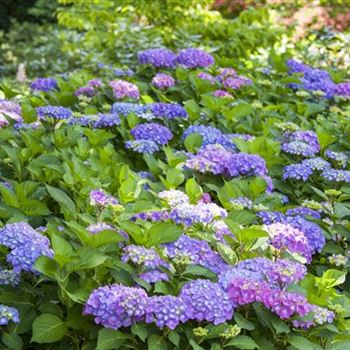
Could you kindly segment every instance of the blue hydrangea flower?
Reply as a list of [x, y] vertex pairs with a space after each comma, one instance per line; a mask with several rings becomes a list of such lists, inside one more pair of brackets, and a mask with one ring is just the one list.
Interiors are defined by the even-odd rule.
[[56, 79], [52, 78], [37, 78], [31, 83], [30, 88], [33, 90], [38, 91], [42, 91], [47, 92], [58, 89], [58, 84]]
[[309, 177], [313, 174], [313, 172], [311, 168], [305, 165], [296, 163], [298, 164], [292, 164], [284, 167], [283, 172], [283, 180], [291, 179], [307, 181]]
[[36, 110], [38, 116], [40, 120], [46, 119], [47, 118], [51, 118], [59, 120], [63, 120], [68, 119], [72, 116], [72, 111], [68, 108], [67, 108], [60, 106], [45, 106], [41, 107], [37, 107]]
[[102, 128], [111, 127], [115, 126], [120, 125], [120, 121], [121, 123], [119, 116], [116, 114], [99, 114], [98, 116], [98, 120], [95, 121], [93, 125], [93, 127], [97, 129]]
[[117, 102], [113, 104], [111, 112], [112, 113], [118, 114], [123, 116], [127, 116], [131, 113], [133, 113], [137, 116], [140, 117], [148, 112], [149, 112], [149, 107], [146, 105], [141, 104], [137, 103], [125, 102]]
[[321, 177], [328, 181], [335, 182], [342, 182], [349, 183], [350, 181], [350, 171], [345, 170], [341, 170], [333, 169], [330, 168], [325, 170], [321, 173]]
[[139, 153], [152, 154], [156, 152], [160, 149], [158, 144], [155, 142], [151, 140], [132, 140], [124, 142], [127, 149], [131, 149], [136, 152]]
[[19, 313], [17, 309], [12, 307], [7, 306], [2, 304], [0, 304], [0, 326], [4, 326], [8, 324], [11, 320], [12, 321], [15, 323], [19, 323], [20, 321]]
[[169, 128], [157, 123], [145, 123], [143, 124], [139, 124], [131, 130], [131, 135], [137, 140], [150, 140], [160, 145], [164, 145], [168, 143], [172, 139], [173, 135]]
[[180, 105], [176, 103], [165, 103], [158, 102], [148, 105], [153, 115], [159, 118], [173, 119], [174, 118], [187, 118], [187, 113], [185, 109]]
[[20, 274], [17, 272], [16, 272], [13, 270], [4, 269], [0, 267], [0, 285], [10, 285], [15, 286], [19, 284], [20, 280]]

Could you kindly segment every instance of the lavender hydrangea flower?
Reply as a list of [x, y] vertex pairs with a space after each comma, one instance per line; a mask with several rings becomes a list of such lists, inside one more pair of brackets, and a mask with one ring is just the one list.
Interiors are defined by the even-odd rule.
[[149, 301], [147, 307], [146, 319], [146, 323], [150, 323], [155, 322], [158, 327], [161, 328], [167, 327], [172, 330], [176, 328], [180, 323], [184, 323], [188, 320], [186, 304], [184, 302], [181, 298], [176, 297], [169, 295], [163, 296], [157, 296], [149, 298]]
[[150, 140], [160, 145], [164, 145], [168, 143], [172, 139], [173, 135], [169, 128], [157, 123], [145, 123], [143, 124], [139, 124], [131, 130], [131, 135], [137, 140]]
[[302, 165], [309, 168], [314, 171], [318, 170], [319, 171], [328, 169], [330, 166], [329, 162], [320, 157], [315, 157], [317, 158], [312, 158], [306, 159], [301, 162]]
[[100, 80], [102, 79], [93, 79], [89, 81], [88, 80], [87, 86], [90, 87], [95, 88], [93, 89], [100, 88], [104, 85], [103, 84], [102, 81]]
[[157, 88], [162, 90], [166, 89], [175, 85], [175, 79], [171, 76], [167, 74], [163, 73], [158, 73], [153, 77], [152, 82], [152, 84]]
[[81, 96], [92, 97], [96, 95], [96, 92], [94, 88], [89, 86], [85, 86], [78, 88], [74, 93], [74, 95], [77, 97]]
[[227, 78], [232, 77], [237, 77], [237, 73], [236, 73], [235, 69], [234, 69], [230, 67], [222, 67], [224, 68], [219, 68], [218, 71], [219, 75], [218, 73], [217, 79], [221, 82]]
[[0, 114], [0, 128], [6, 127], [10, 125], [9, 121], [6, 119], [4, 115]]
[[138, 53], [138, 60], [140, 64], [149, 64], [157, 68], [163, 67], [166, 68], [172, 68], [175, 66], [175, 62], [176, 56], [171, 50], [163, 48], [157, 48], [155, 49], [149, 49]]
[[293, 59], [288, 59], [287, 61], [287, 65], [289, 69], [289, 72], [290, 74], [295, 73], [304, 73], [310, 69], [311, 67], [305, 64], [300, 62]]
[[126, 81], [120, 80], [115, 80], [111, 82], [110, 81], [109, 85], [112, 89], [115, 97], [116, 99], [120, 99], [127, 98], [127, 97], [135, 99], [139, 99], [140, 95], [138, 87], [134, 84]]
[[310, 310], [313, 314], [313, 319], [311, 320], [299, 320], [297, 319], [292, 321], [294, 327], [306, 329], [310, 328], [311, 326], [320, 325], [327, 323], [332, 323], [334, 320], [335, 316], [334, 312], [331, 311], [325, 308], [320, 307], [316, 305], [310, 305]]
[[303, 155], [301, 156], [308, 157], [313, 156], [320, 151], [320, 147], [317, 136], [313, 131], [297, 131], [293, 132], [287, 132], [283, 135], [281, 149], [287, 153], [298, 155]]
[[161, 103], [156, 102], [149, 105], [148, 105], [151, 111], [155, 117], [162, 118], [170, 119], [179, 118], [187, 118], [187, 113], [185, 109], [180, 105], [176, 103]]
[[162, 281], [168, 281], [169, 279], [168, 273], [167, 275], [166, 273], [156, 270], [150, 270], [152, 271], [147, 271], [140, 274], [138, 277], [146, 282], [151, 284]]
[[187, 48], [189, 49], [184, 49], [179, 52], [176, 58], [176, 63], [184, 66], [188, 68], [192, 68], [205, 67], [212, 65], [215, 63], [213, 56], [202, 50], [195, 48]]
[[270, 241], [272, 246], [279, 250], [283, 249], [287, 249], [291, 252], [297, 253], [304, 257], [309, 261], [311, 260], [312, 250], [309, 245], [308, 241], [303, 232], [296, 228], [288, 224], [284, 223], [275, 223], [264, 226], [264, 230], [268, 233], [270, 237]]
[[155, 142], [151, 140], [132, 140], [124, 142], [127, 149], [131, 149], [136, 152], [139, 153], [152, 154], [156, 152], [160, 149], [158, 144]]
[[216, 90], [213, 92], [213, 96], [216, 97], [232, 98], [234, 97], [231, 94], [224, 90]]
[[197, 77], [203, 80], [205, 80], [209, 82], [213, 85], [217, 82], [214, 76], [208, 73], [204, 72], [199, 72], [197, 75]]
[[149, 249], [142, 246], [130, 245], [123, 249], [123, 254], [121, 260], [125, 263], [131, 261], [136, 265], [144, 267], [148, 269], [154, 269], [158, 267], [162, 267], [169, 268], [170, 265], [164, 260], [160, 257], [158, 253], [153, 249]]
[[315, 219], [321, 219], [321, 214], [319, 210], [317, 210], [305, 207], [297, 207], [295, 208], [294, 208], [287, 210], [286, 215], [289, 216], [299, 216], [305, 218], [308, 216], [312, 217]]
[[96, 224], [91, 224], [87, 227], [87, 231], [88, 231], [92, 234], [96, 234], [103, 231], [110, 230], [115, 231], [115, 228], [109, 224], [102, 222], [100, 222]]
[[216, 325], [232, 319], [233, 313], [233, 306], [229, 299], [228, 295], [219, 285], [208, 280], [199, 279], [186, 283], [182, 288], [179, 297], [183, 300], [190, 315], [190, 318], [200, 322], [205, 320]]
[[113, 72], [116, 76], [121, 77], [130, 77], [134, 75], [135, 73], [132, 69], [128, 68], [124, 69], [120, 68], [117, 68], [113, 70]]
[[19, 284], [20, 282], [20, 275], [19, 273], [14, 271], [15, 270], [2, 269], [4, 268], [0, 267], [0, 285], [8, 285], [15, 286]]
[[173, 262], [179, 261], [177, 262], [185, 261], [188, 263], [196, 264], [204, 267], [216, 273], [222, 272], [227, 266], [226, 264], [220, 256], [210, 248], [209, 244], [205, 241], [194, 239], [184, 235], [182, 235], [177, 241], [170, 243], [164, 245], [164, 254], [175, 261]]
[[239, 76], [235, 77], [229, 77], [223, 80], [222, 85], [223, 83], [224, 88], [228, 89], [232, 89], [235, 90], [240, 88], [243, 86], [252, 85], [252, 81], [248, 78]]
[[345, 168], [348, 162], [348, 157], [345, 153], [341, 152], [337, 152], [329, 150], [328, 149], [325, 153], [325, 155], [326, 157], [335, 161], [343, 168]]
[[333, 182], [342, 182], [349, 183], [350, 181], [350, 171], [345, 170], [341, 170], [333, 169], [330, 168], [325, 170], [321, 173], [321, 177], [328, 181]]
[[233, 209], [239, 210], [246, 209], [251, 209], [253, 205], [253, 201], [246, 197], [238, 197], [231, 200], [230, 201], [231, 204]]
[[23, 122], [21, 106], [17, 103], [9, 100], [1, 100], [0, 98], [0, 114], [3, 118], [3, 114], [4, 115], [12, 119], [16, 122], [18, 123], [22, 123]]
[[100, 287], [92, 292], [85, 304], [83, 314], [94, 316], [95, 324], [100, 324], [107, 328], [117, 329], [121, 327], [128, 327], [139, 321], [144, 321], [146, 316], [146, 311], [149, 301], [146, 293], [143, 289], [121, 286], [123, 285], [113, 284], [115, 285]]
[[12, 307], [7, 306], [2, 304], [0, 304], [0, 326], [4, 326], [8, 324], [11, 320], [12, 321], [15, 323], [19, 323], [20, 321], [19, 313], [17, 309]]
[[335, 89], [335, 93], [336, 95], [345, 96], [350, 96], [350, 82], [345, 82], [337, 84], [336, 83]]
[[38, 116], [40, 120], [46, 119], [47, 118], [51, 118], [59, 120], [64, 120], [69, 119], [72, 115], [72, 111], [68, 108], [67, 108], [60, 106], [45, 106], [41, 107], [37, 107], [36, 110]]
[[4, 245], [12, 250], [7, 256], [7, 262], [11, 264], [13, 267], [14, 272], [19, 273], [23, 270], [26, 271], [36, 272], [33, 266], [36, 260], [41, 256], [53, 257], [53, 252], [50, 248], [50, 242], [47, 237], [43, 236], [35, 230], [28, 224], [24, 222], [19, 222], [5, 225], [0, 231], [0, 245]]
[[185, 203], [189, 203], [189, 198], [186, 194], [181, 191], [173, 189], [169, 189], [171, 190], [165, 190], [159, 193], [158, 192], [158, 197], [161, 199], [165, 200], [168, 204], [172, 208]]
[[56, 79], [52, 78], [38, 78], [32, 82], [30, 86], [31, 89], [35, 91], [40, 91], [47, 92], [58, 89], [58, 84]]
[[104, 207], [117, 205], [119, 204], [117, 199], [111, 195], [107, 193], [101, 189], [100, 189], [91, 190], [89, 197], [90, 199], [90, 205], [95, 206], [97, 206], [102, 208]]

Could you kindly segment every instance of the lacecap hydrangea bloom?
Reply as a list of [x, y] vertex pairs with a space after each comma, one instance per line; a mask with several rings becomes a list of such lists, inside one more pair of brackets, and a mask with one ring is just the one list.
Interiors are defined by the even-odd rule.
[[58, 89], [58, 84], [56, 79], [54, 78], [37, 78], [31, 83], [30, 88], [35, 91], [40, 91], [47, 92]]
[[343, 168], [345, 168], [348, 162], [348, 157], [345, 153], [341, 152], [331, 151], [332, 150], [328, 150], [325, 152], [325, 156], [330, 159], [335, 161], [337, 163]]
[[149, 64], [157, 68], [163, 67], [166, 68], [173, 68], [175, 65], [175, 61], [176, 55], [171, 50], [164, 48], [156, 48], [154, 49], [149, 49], [138, 53], [138, 60], [140, 64]]
[[7, 256], [7, 262], [13, 266], [13, 272], [19, 273], [22, 271], [36, 272], [33, 265], [37, 259], [41, 256], [53, 257], [53, 252], [50, 246], [50, 242], [48, 238], [42, 235], [35, 230], [28, 224], [24, 222], [19, 222], [5, 225], [0, 231], [0, 244], [8, 247], [11, 251]]
[[167, 74], [163, 73], [157, 73], [152, 79], [152, 84], [157, 88], [162, 90], [165, 89], [169, 88], [175, 85], [175, 79], [171, 76]]
[[120, 80], [115, 80], [111, 82], [110, 81], [109, 85], [112, 89], [115, 97], [117, 99], [131, 98], [135, 99], [139, 99], [140, 95], [138, 87], [134, 84], [126, 81]]
[[200, 49], [194, 48], [187, 48], [189, 49], [184, 49], [179, 52], [176, 58], [176, 63], [186, 67], [187, 68], [194, 68], [205, 67], [213, 65], [215, 62], [213, 56], [212, 56], [208, 53]]
[[320, 147], [317, 136], [313, 131], [297, 131], [293, 132], [287, 132], [283, 135], [281, 148], [284, 152], [296, 155], [301, 155], [305, 157], [310, 157], [316, 155], [320, 151]]

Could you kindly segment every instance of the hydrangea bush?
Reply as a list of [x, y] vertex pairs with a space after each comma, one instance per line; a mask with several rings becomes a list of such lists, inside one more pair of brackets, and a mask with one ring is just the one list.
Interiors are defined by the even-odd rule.
[[172, 50], [163, 46], [132, 53], [131, 67], [89, 68], [55, 77], [38, 78], [23, 86], [21, 95], [6, 90], [0, 104], [0, 197], [0, 213], [2, 224], [0, 231], [0, 321], [3, 345], [10, 349], [186, 349], [346, 349], [350, 343], [350, 304], [347, 274], [349, 256], [350, 176], [349, 168], [348, 83], [327, 71], [286, 57], [279, 58], [272, 54], [269, 61], [257, 60], [255, 69], [246, 69], [243, 65], [197, 47]]

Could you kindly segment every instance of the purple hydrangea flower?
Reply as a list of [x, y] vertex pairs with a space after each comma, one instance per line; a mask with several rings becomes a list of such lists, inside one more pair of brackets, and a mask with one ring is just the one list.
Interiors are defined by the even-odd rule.
[[150, 140], [160, 145], [164, 145], [168, 143], [172, 139], [173, 135], [169, 128], [157, 123], [145, 123], [143, 124], [139, 124], [131, 130], [131, 135], [137, 140]]
[[317, 136], [313, 131], [297, 131], [293, 132], [287, 132], [283, 135], [281, 149], [287, 153], [298, 155], [303, 155], [301, 156], [308, 157], [313, 156], [320, 151], [320, 147]]
[[113, 284], [115, 285], [100, 287], [92, 292], [85, 304], [83, 314], [94, 316], [95, 323], [103, 326], [107, 328], [117, 329], [121, 327], [128, 327], [139, 321], [144, 321], [146, 316], [146, 309], [148, 305], [148, 297], [144, 289], [121, 286], [123, 285]]
[[100, 222], [96, 224], [91, 224], [87, 227], [87, 231], [88, 231], [92, 234], [96, 234], [98, 233], [106, 230], [110, 230], [115, 231], [115, 228], [109, 224], [102, 222]]
[[154, 115], [155, 117], [162, 118], [170, 119], [177, 118], [187, 118], [187, 113], [185, 109], [180, 105], [176, 103], [156, 103], [158, 102], [148, 105], [151, 111]]
[[131, 149], [136, 152], [139, 153], [152, 154], [156, 152], [160, 149], [158, 144], [155, 142], [151, 140], [147, 140], [141, 139], [143, 140], [133, 140], [127, 141], [126, 140], [125, 145], [127, 149]]
[[13, 267], [14, 272], [19, 273], [23, 270], [27, 271], [36, 272], [33, 266], [36, 260], [41, 256], [53, 257], [53, 252], [50, 248], [50, 242], [48, 238], [42, 235], [35, 230], [28, 224], [24, 222], [19, 222], [5, 225], [0, 231], [0, 245], [4, 245], [12, 250], [7, 256], [7, 260]]
[[[12, 119], [16, 122], [18, 123], [22, 123], [23, 122], [21, 106], [17, 103], [9, 100], [0, 100], [0, 114], [3, 118], [3, 116], [4, 115]], [[4, 117], [3, 119], [7, 120], [5, 118]]]
[[167, 74], [163, 73], [158, 73], [153, 77], [152, 82], [152, 84], [157, 88], [162, 90], [166, 89], [175, 85], [175, 79], [171, 76]]
[[120, 99], [127, 98], [127, 97], [135, 99], [139, 99], [140, 95], [138, 87], [134, 84], [126, 81], [120, 80], [115, 80], [111, 82], [110, 81], [109, 85], [112, 89], [115, 97], [116, 99]]
[[319, 210], [315, 210], [310, 208], [304, 207], [300, 206], [302, 207], [298, 207], [287, 210], [286, 215], [289, 216], [299, 216], [305, 218], [308, 216], [312, 217], [315, 219], [321, 219], [321, 214]]
[[232, 98], [234, 97], [231, 94], [224, 90], [216, 90], [213, 92], [213, 96], [217, 97]]
[[104, 85], [100, 79], [93, 79], [89, 81], [88, 80], [87, 86], [90, 87], [95, 88], [93, 89], [100, 88]]
[[183, 300], [190, 316], [189, 318], [200, 322], [205, 320], [216, 325], [232, 319], [233, 313], [233, 306], [227, 294], [219, 285], [208, 280], [199, 279], [186, 283], [182, 288], [179, 297]]
[[147, 306], [146, 323], [150, 323], [155, 322], [158, 327], [161, 328], [167, 327], [172, 330], [176, 328], [180, 323], [184, 323], [188, 320], [186, 304], [184, 302], [181, 298], [176, 297], [169, 295], [163, 296], [156, 296], [149, 298], [148, 304]]
[[17, 309], [12, 307], [7, 306], [2, 304], [0, 304], [0, 326], [4, 326], [8, 324], [11, 320], [12, 321], [15, 323], [19, 323], [20, 321], [19, 313]]
[[164, 245], [164, 251], [165, 255], [172, 259], [178, 260], [185, 259], [189, 263], [190, 263], [202, 266], [216, 273], [222, 272], [227, 266], [226, 264], [220, 256], [210, 248], [209, 244], [205, 241], [194, 239], [184, 235], [182, 235], [177, 241], [170, 243]]
[[304, 73], [310, 69], [311, 67], [303, 63], [297, 61], [293, 59], [288, 59], [287, 61], [287, 65], [289, 69], [289, 72], [290, 74], [295, 73]]
[[72, 111], [68, 108], [67, 108], [60, 106], [45, 106], [41, 107], [37, 107], [36, 110], [38, 116], [40, 120], [42, 120], [46, 118], [51, 118], [59, 120], [64, 120], [69, 119], [72, 115]]
[[337, 84], [336, 83], [335, 89], [335, 93], [336, 95], [345, 96], [350, 96], [350, 82], [345, 82]]
[[158, 270], [150, 270], [152, 271], [147, 271], [140, 274], [138, 277], [146, 282], [151, 284], [162, 281], [168, 281], [169, 279], [169, 278], [168, 274], [165, 273]]
[[149, 64], [157, 68], [163, 67], [168, 68], [172, 68], [175, 66], [175, 62], [176, 56], [171, 50], [163, 48], [157, 48], [155, 49], [149, 49], [138, 53], [138, 60], [140, 64]]
[[247, 85], [252, 85], [252, 81], [248, 78], [239, 76], [235, 77], [228, 77], [224, 79], [222, 83], [225, 89], [233, 89], [235, 90]]
[[131, 261], [136, 265], [141, 266], [148, 269], [153, 269], [161, 267], [169, 268], [170, 265], [164, 260], [160, 257], [158, 253], [153, 249], [149, 249], [142, 246], [130, 245], [123, 249], [123, 254], [121, 260], [125, 263]]
[[94, 206], [105, 207], [109, 206], [118, 205], [119, 204], [117, 199], [111, 195], [107, 193], [101, 189], [94, 189], [96, 190], [91, 190], [89, 197], [90, 197], [90, 205]]
[[179, 52], [176, 58], [176, 63], [184, 66], [188, 68], [192, 68], [205, 67], [212, 65], [215, 63], [213, 56], [202, 50], [195, 48], [187, 48], [189, 49], [184, 49]]
[[211, 83], [210, 84], [214, 85], [217, 82], [214, 76], [208, 73], [204, 72], [199, 72], [197, 75], [197, 77], [203, 80], [206, 80]]
[[30, 86], [31, 89], [37, 91], [41, 91], [48, 92], [53, 90], [58, 89], [58, 84], [55, 78], [38, 78], [32, 82]]
[[96, 92], [94, 88], [89, 86], [85, 86], [77, 89], [74, 93], [74, 95], [78, 97], [81, 96], [92, 97], [96, 95]]

